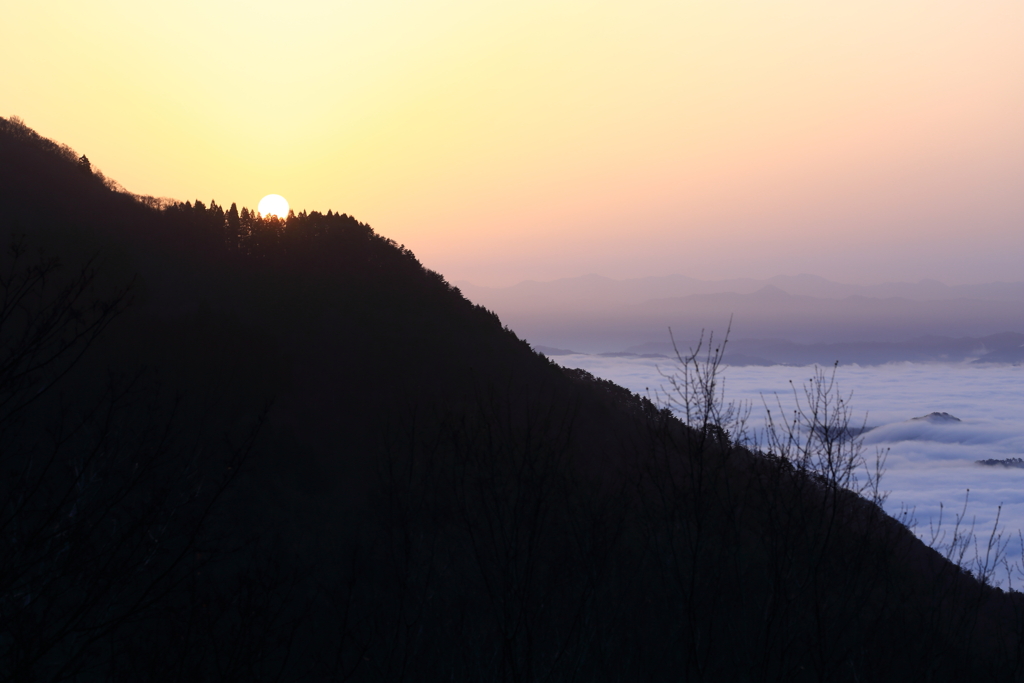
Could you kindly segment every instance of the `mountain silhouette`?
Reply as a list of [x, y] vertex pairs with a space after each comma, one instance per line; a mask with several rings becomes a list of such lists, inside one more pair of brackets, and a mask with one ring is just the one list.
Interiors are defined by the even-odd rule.
[[[1017, 680], [1023, 660], [1021, 595], [989, 586], [990, 567], [964, 568], [922, 543], [849, 476], [859, 460], [834, 460], [822, 467], [782, 447], [757, 452], [742, 445], [726, 413], [694, 403], [689, 423], [608, 381], [557, 366], [401, 246], [346, 214], [312, 212], [265, 220], [246, 208], [134, 196], [106, 178], [80, 154], [36, 134], [19, 121], [0, 119], [0, 237], [9, 247], [0, 267], [0, 674], [4, 680], [466, 680], [950, 680]], [[766, 287], [757, 297], [791, 297]]]

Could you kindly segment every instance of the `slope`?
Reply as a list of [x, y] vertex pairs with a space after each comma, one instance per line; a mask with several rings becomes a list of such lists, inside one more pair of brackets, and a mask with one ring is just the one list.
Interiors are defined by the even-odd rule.
[[21, 245], [3, 264], [5, 298], [27, 291], [0, 319], [4, 358], [0, 371], [0, 444], [4, 462], [0, 525], [0, 677], [45, 680], [905, 680], [923, 672], [935, 680], [1010, 679], [1021, 674], [1022, 600], [982, 584], [922, 544], [869, 500], [849, 491], [856, 456], [842, 429], [808, 451], [842, 456], [821, 463], [781, 447], [757, 454], [734, 443], [720, 406], [700, 404], [700, 382], [690, 426], [608, 382], [553, 365], [403, 249], [347, 215], [305, 213], [280, 221], [213, 204], [160, 202], [121, 192], [73, 153], [13, 121], [0, 121], [0, 238]]

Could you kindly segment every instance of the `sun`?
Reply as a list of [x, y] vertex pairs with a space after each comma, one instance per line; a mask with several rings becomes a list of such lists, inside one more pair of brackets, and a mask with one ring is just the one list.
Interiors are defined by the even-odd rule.
[[289, 212], [289, 204], [285, 198], [276, 194], [271, 194], [262, 198], [258, 205], [258, 211], [261, 216], [274, 216], [281, 219], [287, 219]]

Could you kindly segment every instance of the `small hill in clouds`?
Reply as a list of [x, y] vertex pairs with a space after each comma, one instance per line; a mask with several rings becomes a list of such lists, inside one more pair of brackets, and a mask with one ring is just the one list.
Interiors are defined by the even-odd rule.
[[932, 412], [927, 415], [913, 418], [911, 420], [920, 421], [926, 421], [935, 424], [950, 423], [961, 422], [960, 419], [946, 412]]
[[44, 139], [17, 121], [0, 119], [0, 238], [11, 248], [0, 265], [0, 458], [0, 677], [16, 679], [247, 680], [911, 680], [1008, 680], [1021, 658], [1022, 599], [982, 584], [920, 542], [872, 502], [782, 456], [750, 452], [713, 425], [690, 427], [610, 382], [554, 365], [404, 248], [352, 217], [327, 211], [264, 220], [237, 206], [149, 199], [124, 192], [68, 148]]
[[[484, 288], [461, 282], [461, 288], [470, 299], [491, 308], [533, 344], [591, 352], [621, 351], [642, 345], [666, 344], [669, 326], [680, 341], [698, 339], [701, 329], [724, 329], [732, 315], [734, 341], [773, 339], [802, 344], [877, 343], [902, 344], [907, 354], [886, 357], [883, 361], [923, 359], [930, 351], [926, 345], [911, 352], [907, 342], [924, 337], [975, 338], [1007, 332], [1024, 333], [1024, 282], [950, 286], [933, 281], [862, 286], [839, 284], [811, 275], [779, 276], [765, 280], [743, 279], [703, 282], [683, 276], [614, 280], [593, 275], [549, 282], [525, 282], [508, 288]], [[846, 357], [842, 362], [865, 362]], [[873, 355], [867, 348], [860, 358]]]

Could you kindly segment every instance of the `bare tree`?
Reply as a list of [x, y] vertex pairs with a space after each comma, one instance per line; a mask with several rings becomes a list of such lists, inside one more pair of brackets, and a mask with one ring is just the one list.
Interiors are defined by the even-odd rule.
[[222, 461], [176, 434], [178, 400], [164, 396], [141, 375], [110, 378], [103, 389], [86, 383], [62, 384], [103, 331], [128, 306], [128, 287], [115, 290], [107, 299], [94, 296], [92, 263], [67, 276], [55, 258], [27, 259], [24, 241], [16, 239], [0, 272], [0, 680], [64, 681], [120, 661], [122, 646], [140, 646], [140, 634], [149, 633], [157, 609], [179, 599], [186, 584], [208, 562], [196, 554], [207, 522], [252, 444], [258, 426], [238, 445], [226, 448]]

